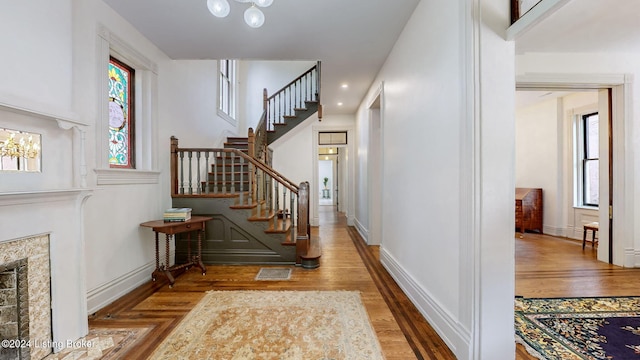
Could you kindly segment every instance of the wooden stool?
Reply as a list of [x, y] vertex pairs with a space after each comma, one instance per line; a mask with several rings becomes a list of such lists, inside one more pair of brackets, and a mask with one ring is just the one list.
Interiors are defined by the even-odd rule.
[[592, 222], [584, 225], [583, 242], [582, 246], [583, 250], [584, 250], [586, 242], [587, 233], [590, 229], [592, 232], [592, 246], [593, 248], [595, 243], [596, 245], [598, 241], [596, 239], [596, 234], [599, 229], [599, 223], [597, 222]]

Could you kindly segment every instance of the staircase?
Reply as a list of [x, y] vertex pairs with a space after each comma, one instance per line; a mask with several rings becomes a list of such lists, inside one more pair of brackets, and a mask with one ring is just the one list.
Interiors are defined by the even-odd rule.
[[[210, 216], [214, 219], [207, 222], [202, 244], [202, 259], [205, 264], [293, 264], [307, 268], [318, 268], [321, 251], [318, 239], [310, 237], [309, 224], [309, 182], [295, 184], [271, 167], [271, 152], [267, 146], [316, 112], [321, 116], [321, 107], [319, 103], [319, 63], [311, 69], [271, 96], [264, 95], [264, 111], [256, 132], [249, 128], [248, 137], [228, 137], [223, 148], [180, 148], [177, 137], [171, 138], [171, 182], [173, 207], [188, 207], [193, 209], [193, 214]], [[185, 262], [191, 241], [185, 236], [176, 238], [176, 262]]]

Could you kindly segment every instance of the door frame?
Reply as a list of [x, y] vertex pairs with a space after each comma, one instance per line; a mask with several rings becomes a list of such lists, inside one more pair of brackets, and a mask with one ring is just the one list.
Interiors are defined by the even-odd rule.
[[354, 142], [354, 126], [331, 125], [329, 121], [323, 121], [322, 123], [312, 126], [312, 177], [313, 181], [310, 182], [310, 191], [311, 207], [310, 222], [311, 226], [319, 226], [319, 200], [318, 196], [320, 185], [316, 179], [318, 179], [318, 150], [320, 146], [318, 137], [320, 132], [347, 132], [347, 145], [330, 145], [334, 147], [345, 148], [347, 153], [345, 168], [347, 169], [347, 174], [342, 174], [342, 178], [346, 177], [346, 188], [341, 189], [343, 202], [343, 208], [347, 219], [347, 223], [350, 227], [354, 225], [355, 213], [354, 206], [355, 202], [354, 187], [354, 161], [350, 161], [355, 153]]
[[367, 107], [368, 112], [367, 116], [368, 120], [369, 137], [367, 147], [367, 189], [369, 224], [367, 244], [372, 245], [381, 245], [383, 238], [383, 218], [384, 174], [384, 144], [383, 117], [384, 101], [383, 97], [384, 83], [381, 83]]
[[[634, 267], [640, 263], [640, 254], [636, 255], [633, 239], [633, 201], [624, 201], [634, 198], [633, 186], [634, 182], [634, 176], [633, 171], [625, 171], [625, 169], [633, 169], [632, 156], [624, 154], [625, 144], [631, 144], [632, 140], [630, 134], [625, 134], [625, 128], [632, 129], [631, 102], [632, 74], [540, 74], [530, 73], [516, 77], [516, 90], [556, 90], [575, 91], [591, 89], [611, 89], [611, 98], [610, 103], [612, 123], [611, 130], [611, 135], [613, 139], [613, 147], [610, 151], [610, 157], [613, 162], [612, 177], [613, 194], [612, 203], [613, 222], [615, 226], [611, 229], [613, 240], [612, 262], [616, 265], [628, 267]], [[602, 224], [605, 212], [608, 220], [609, 207], [600, 207], [600, 237], [609, 239], [609, 228], [608, 223]], [[598, 260], [609, 262], [609, 241], [600, 241], [599, 245]], [[607, 204], [610, 197], [606, 194]]]

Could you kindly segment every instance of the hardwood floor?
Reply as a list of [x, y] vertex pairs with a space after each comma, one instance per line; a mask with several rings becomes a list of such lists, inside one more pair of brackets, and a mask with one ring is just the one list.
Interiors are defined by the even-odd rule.
[[[540, 298], [551, 297], [633, 296], [640, 296], [640, 269], [628, 269], [597, 261], [596, 254], [589, 241], [584, 251], [582, 249], [582, 242], [568, 239], [530, 233], [526, 233], [523, 239], [516, 238], [516, 270], [515, 293], [520, 296]], [[527, 353], [523, 346], [517, 344], [516, 351], [516, 358], [526, 360], [538, 359]]]
[[440, 359], [444, 360], [455, 359], [452, 353], [399, 289], [379, 263], [377, 247], [367, 247], [354, 229], [346, 226], [346, 218], [337, 214], [332, 206], [321, 206], [321, 227], [312, 229], [314, 235], [320, 236], [322, 245], [321, 267], [311, 270], [294, 267], [290, 281], [254, 281], [255, 276], [262, 266], [208, 266], [205, 277], [195, 270], [189, 271], [177, 277], [175, 284], [171, 290], [164, 281], [146, 284], [92, 315], [89, 321], [89, 327], [151, 327], [150, 332], [135, 349], [126, 354], [126, 359], [144, 359], [152, 352], [208, 290], [357, 290], [361, 292], [361, 296], [379, 340], [386, 359]]
[[[125, 355], [127, 359], [145, 359], [202, 297], [209, 289], [251, 290], [359, 290], [372, 323], [387, 359], [456, 359], [452, 353], [398, 287], [379, 262], [379, 247], [365, 245], [355, 229], [346, 226], [346, 219], [335, 212], [331, 206], [321, 206], [321, 227], [313, 229], [314, 235], [320, 236], [323, 248], [320, 268], [311, 270], [293, 267], [291, 281], [254, 281], [255, 276], [262, 266], [209, 266], [205, 276], [194, 270], [179, 276], [172, 290], [165, 282], [147, 283], [91, 316], [89, 322], [90, 327], [151, 327], [149, 335], [135, 348]], [[528, 297], [613, 296], [640, 295], [640, 269], [625, 269], [597, 261], [589, 243], [583, 252], [581, 242], [527, 232], [523, 239], [515, 238], [516, 256], [516, 295]], [[517, 345], [515, 359], [534, 360], [521, 345]]]

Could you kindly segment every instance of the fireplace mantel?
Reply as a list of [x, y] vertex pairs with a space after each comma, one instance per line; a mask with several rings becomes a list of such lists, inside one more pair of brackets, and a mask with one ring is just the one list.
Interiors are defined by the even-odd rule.
[[74, 200], [80, 198], [86, 198], [92, 194], [92, 190], [86, 189], [63, 189], [59, 190], [46, 190], [34, 191], [10, 192], [0, 193], [0, 207], [5, 206], [37, 204], [46, 202], [67, 201]]
[[57, 122], [58, 126], [62, 129], [68, 130], [75, 126], [87, 126], [89, 125], [76, 119], [74, 114], [66, 114], [60, 115], [40, 110], [24, 105], [18, 105], [16, 104], [24, 101], [13, 99], [13, 101], [8, 101], [0, 96], [0, 110], [3, 110], [47, 120], [52, 120]]

